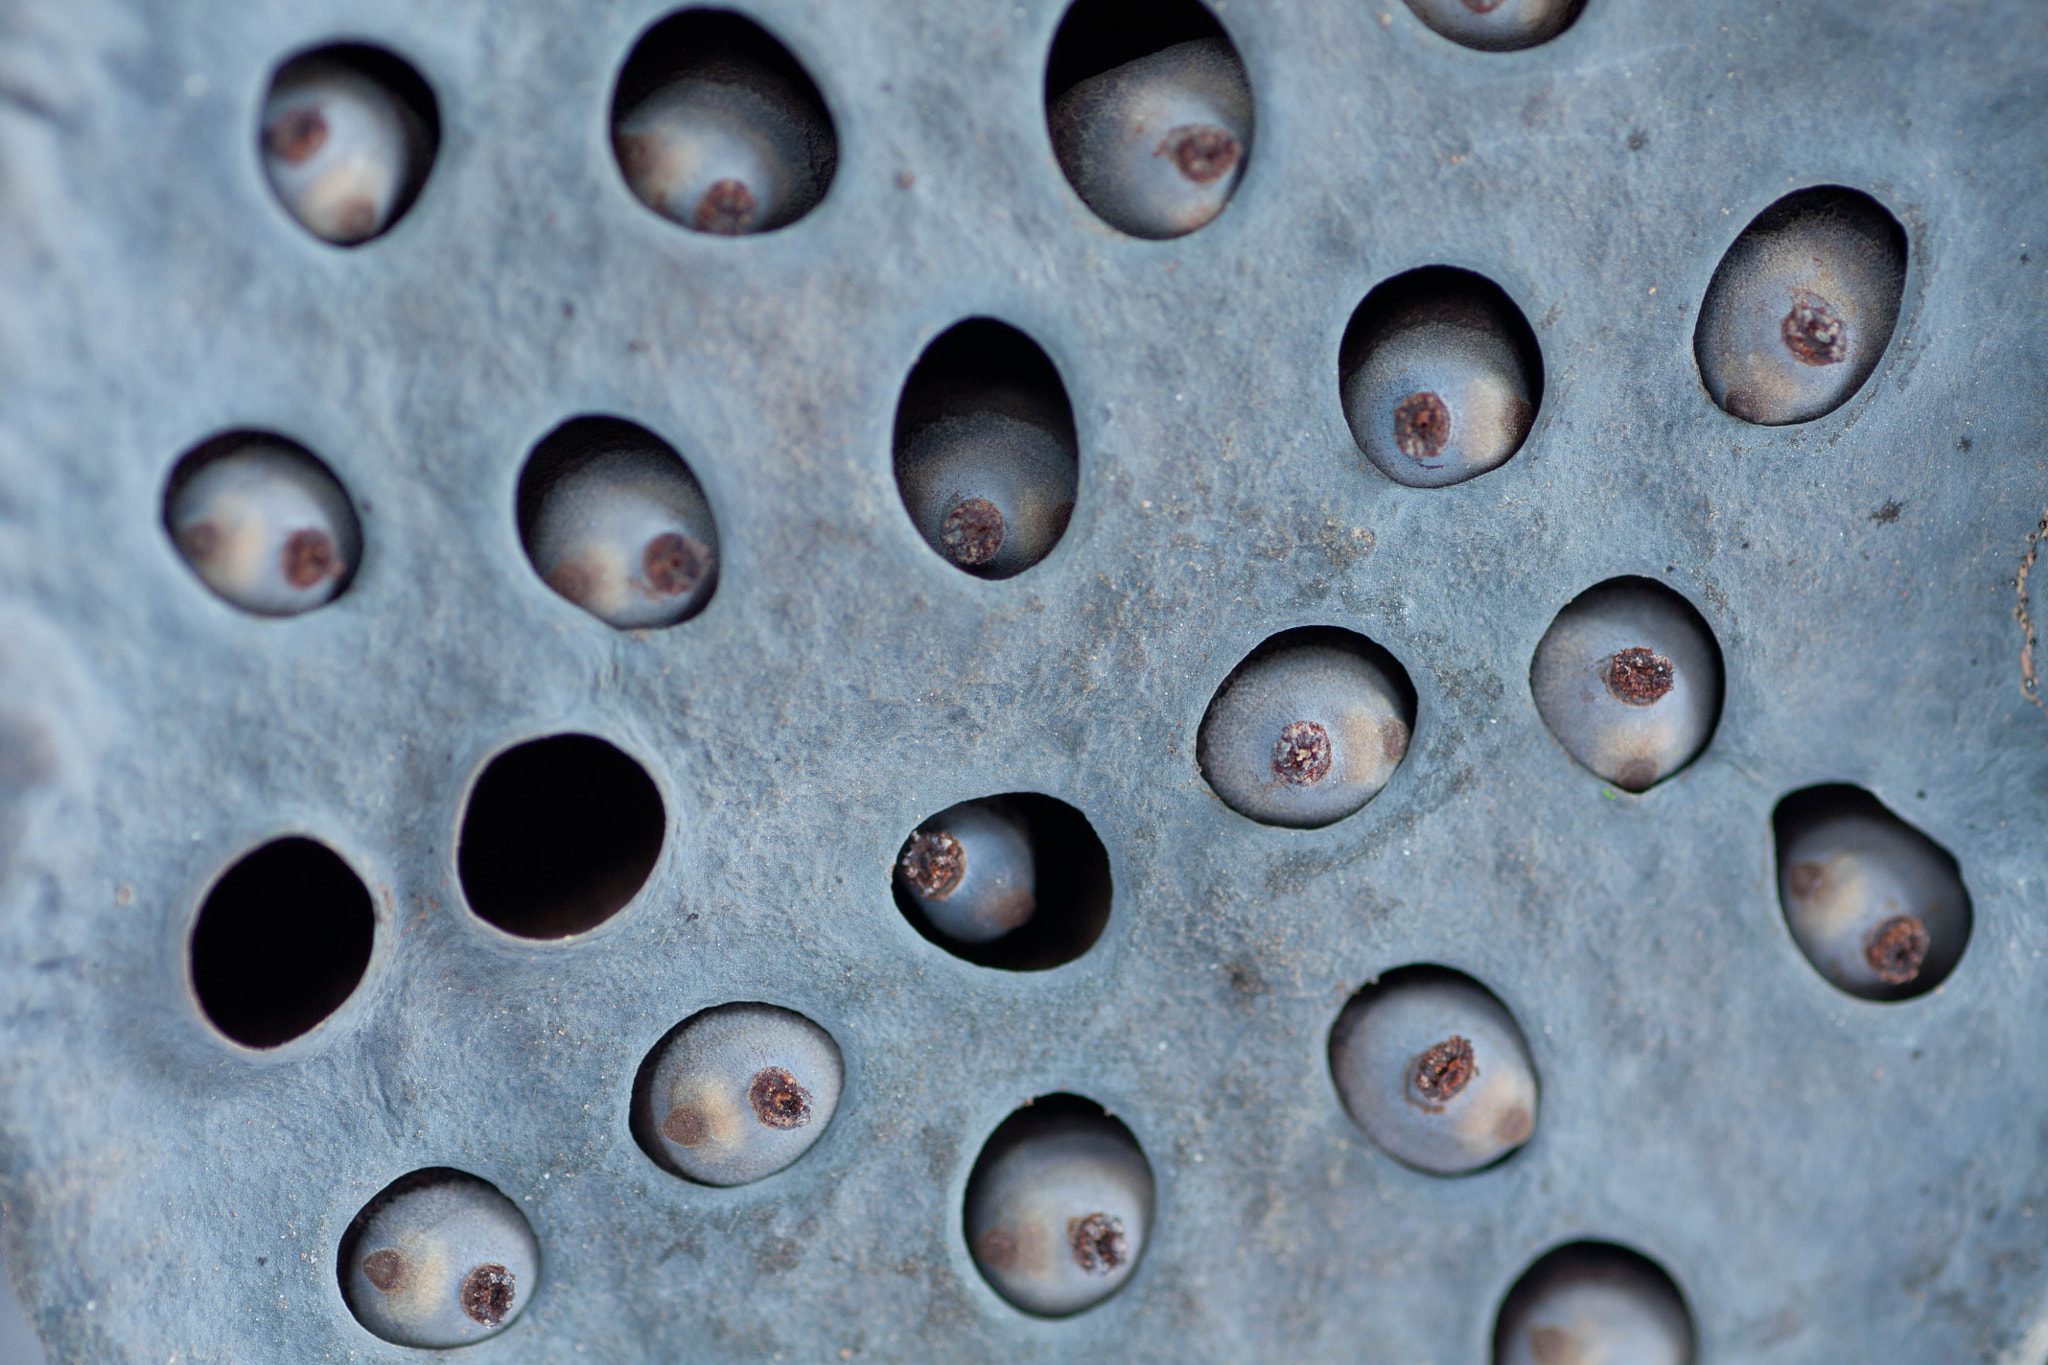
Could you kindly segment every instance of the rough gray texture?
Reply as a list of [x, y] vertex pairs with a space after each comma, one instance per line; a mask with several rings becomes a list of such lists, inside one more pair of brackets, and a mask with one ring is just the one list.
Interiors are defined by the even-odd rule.
[[[684, 233], [632, 200], [607, 147], [611, 78], [659, 3], [13, 0], [0, 19], [0, 1170], [9, 1264], [60, 1361], [401, 1361], [342, 1306], [334, 1251], [360, 1203], [405, 1170], [451, 1164], [494, 1182], [529, 1214], [544, 1251], [530, 1311], [463, 1361], [1484, 1360], [1500, 1295], [1550, 1245], [1591, 1235], [1641, 1247], [1684, 1287], [1707, 1361], [2039, 1362], [2048, 1352], [2047, 716], [2022, 696], [2012, 576], [2047, 501], [2047, 12], [2034, 0], [1675, 4], [1598, 0], [1554, 43], [1511, 55], [1457, 49], [1394, 0], [1236, 0], [1221, 10], [1258, 93], [1258, 144], [1233, 203], [1203, 231], [1165, 244], [1119, 239], [1082, 207], [1054, 166], [1039, 87], [1059, 0], [748, 3], [812, 71], [839, 125], [839, 176], [819, 209], [785, 232], [733, 241]], [[1913, 255], [1898, 335], [1863, 391], [1811, 426], [1747, 427], [1708, 401], [1691, 360], [1698, 301], [1732, 236], [1786, 189], [1835, 181], [1868, 190], [1905, 224]], [[1004, 583], [955, 572], [916, 535], [892, 482], [890, 432], [899, 385], [930, 338], [972, 313], [996, 314], [1038, 340], [1067, 378], [1083, 462], [1073, 526], [1047, 561]], [[1527, 448], [1501, 469], [1450, 490], [1401, 489], [1364, 464], [1338, 405], [1337, 342], [1372, 284], [1432, 262], [1499, 281], [1536, 328], [1549, 381]], [[1361, 981], [1414, 960], [1470, 971], [1523, 1021], [1545, 1089], [1540, 1132], [1500, 1168], [1449, 1182], [1398, 1167], [1344, 1118], [1324, 1064], [1329, 1024]], [[604, 734], [647, 764], [673, 823], [646, 893], [583, 939], [515, 942], [468, 914], [453, 875], [464, 790], [497, 750], [566, 727]], [[698, 619], [643, 638], [616, 632], [549, 592], [519, 549], [513, 491], [526, 450], [564, 417], [595, 410], [645, 423], [690, 460], [720, 521], [721, 586]], [[1312, 832], [1253, 825], [1203, 788], [1193, 735], [1217, 682], [1262, 638], [1304, 623], [1357, 629], [1399, 657], [1419, 692], [1414, 750], [1358, 816]], [[1134, 1281], [1100, 1310], [1042, 1323], [1009, 1309], [971, 1268], [958, 1219], [982, 1138], [1026, 1097], [1076, 1089], [1128, 1122], [1158, 1174], [1158, 1226]], [[1896, 1007], [1855, 1002], [1821, 981], [1788, 938], [1775, 895], [1769, 813], [1786, 791], [1830, 779], [1863, 784], [1958, 856], [1978, 914], [1973, 943], [1941, 991]], [[1574, 591], [1619, 574], [1653, 574], [1700, 606], [1728, 662], [1722, 723], [1698, 762], [1644, 797], [1617, 796], [1563, 754], [1529, 701], [1530, 651]], [[920, 819], [961, 799], [1027, 788], [1072, 802], [1107, 845], [1118, 891], [1107, 932], [1075, 963], [1035, 975], [977, 969], [922, 939], [891, 903], [889, 862]], [[820, 1144], [776, 1179], [716, 1190], [666, 1176], [631, 1141], [627, 1097], [640, 1058], [680, 1018], [725, 1000], [767, 1000], [815, 1018], [845, 1050], [847, 1097]], [[371, 885], [381, 922], [363, 986], [312, 1036], [257, 1057], [213, 1034], [186, 987], [184, 940], [205, 886], [253, 844], [294, 830], [328, 841]], [[341, 34], [404, 52], [438, 92], [445, 135], [422, 198], [392, 233], [355, 252], [311, 241], [268, 195], [253, 138], [266, 78], [284, 55]], [[163, 479], [191, 444], [237, 426], [275, 427], [325, 458], [362, 508], [366, 559], [342, 600], [289, 622], [243, 617], [196, 585], [158, 525]]]

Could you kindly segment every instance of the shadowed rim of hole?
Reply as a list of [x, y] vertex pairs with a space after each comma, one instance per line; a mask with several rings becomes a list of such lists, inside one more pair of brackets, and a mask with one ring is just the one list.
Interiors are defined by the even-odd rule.
[[[898, 861], [916, 830], [907, 831], [883, 872], [898, 910], [923, 938], [954, 956], [981, 967], [1017, 972], [1049, 970], [1079, 959], [1095, 945], [1110, 921], [1114, 897], [1113, 877], [1106, 848], [1083, 812], [1060, 799], [1022, 790], [965, 800], [1002, 802], [1021, 819], [1033, 855], [1036, 910], [1028, 922], [997, 939], [982, 943], [964, 943], [940, 934], [895, 876]], [[917, 829], [942, 812], [936, 810], [917, 825]]]
[[[336, 243], [307, 232], [293, 219], [293, 226], [319, 245], [346, 251], [362, 248], [389, 235], [407, 216], [422, 194], [438, 162], [441, 134], [438, 102], [431, 86], [411, 62], [386, 47], [355, 41], [340, 41], [298, 49], [277, 64], [266, 82], [255, 131], [255, 144], [259, 169], [264, 155], [261, 109], [279, 82], [304, 63], [333, 62], [379, 83], [419, 119], [421, 135], [418, 160], [394, 201], [386, 224], [371, 236], [355, 242]], [[291, 220], [290, 211], [278, 203], [279, 211]]]
[[521, 939], [560, 939], [588, 932], [612, 919], [639, 895], [660, 859], [666, 841], [666, 812], [659, 789], [643, 765], [606, 739], [570, 731], [530, 739], [497, 751], [481, 769], [464, 803], [457, 852], [458, 873], [466, 904], [478, 919]]
[[269, 429], [246, 427], [230, 429], [204, 439], [176, 459], [160, 491], [158, 522], [175, 557], [209, 595], [244, 616], [258, 621], [291, 621], [303, 613], [279, 615], [249, 609], [228, 600], [207, 585], [179, 545], [171, 519], [172, 508], [181, 490], [206, 467], [256, 445], [276, 446], [306, 459], [339, 489], [354, 523], [359, 546], [355, 563], [344, 563], [338, 584], [320, 608], [330, 608], [349, 592], [363, 560], [372, 553], [362, 514], [348, 486], [325, 460], [294, 438]]
[[[788, 222], [762, 231], [736, 234], [737, 238], [773, 236], [810, 218], [828, 203], [836, 186], [839, 154], [838, 121], [809, 71], [780, 38], [751, 15], [714, 4], [673, 9], [638, 33], [621, 66], [607, 106], [607, 129], [616, 128], [622, 116], [669, 79], [697, 63], [740, 60], [762, 66], [787, 83], [820, 118], [829, 142], [824, 164], [824, 186], [817, 200]], [[614, 149], [610, 159], [628, 196], [638, 203]], [[671, 224], [692, 237], [719, 238], [723, 234], [694, 231], [679, 223]]]
[[1043, 93], [1048, 106], [1079, 82], [1180, 43], [1208, 38], [1221, 38], [1236, 51], [1236, 44], [1212, 10], [1198, 0], [1073, 0], [1061, 18], [1047, 56]]
[[[1406, 0], [1404, 8], [1421, 27], [1443, 41], [1465, 51], [1496, 55], [1504, 55], [1546, 46], [1562, 38], [1579, 23], [1591, 0], [1569, 0], [1563, 7], [1563, 17], [1554, 31], [1533, 41], [1500, 45], [1484, 45], [1468, 41], [1442, 29], [1423, 12], [1423, 0]], [[1492, 0], [1482, 5], [1481, 0], [1461, 0], [1464, 6], [1474, 11], [1488, 13], [1500, 7], [1502, 0]]]
[[244, 1047], [268, 1051], [306, 1035], [335, 1014], [354, 994], [367, 972], [375, 947], [377, 920], [368, 887], [341, 856], [311, 836], [291, 835], [269, 841], [240, 856], [212, 882], [195, 916], [187, 941], [188, 982], [203, 1015], [222, 1036]]
[[[1555, 1245], [1528, 1264], [1503, 1296], [1495, 1315], [1491, 1359], [1498, 1365], [1508, 1360], [1509, 1336], [1524, 1303], [1556, 1284], [1581, 1277], [1628, 1281], [1654, 1292], [1666, 1291], [1682, 1322], [1685, 1346], [1684, 1365], [1697, 1359], [1697, 1331], [1690, 1302], [1673, 1275], [1653, 1258], [1623, 1243], [1588, 1238]], [[1559, 1354], [1561, 1365], [1578, 1357]]]

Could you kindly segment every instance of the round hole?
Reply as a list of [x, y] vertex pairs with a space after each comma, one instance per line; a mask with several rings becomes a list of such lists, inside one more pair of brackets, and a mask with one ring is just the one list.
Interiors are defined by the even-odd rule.
[[1701, 378], [1713, 400], [1730, 414], [1754, 424], [1779, 425], [1809, 421], [1831, 412], [1853, 396], [1872, 373], [1888, 345], [1901, 306], [1907, 258], [1907, 239], [1897, 220], [1867, 194], [1829, 185], [1797, 192], [1775, 202], [1745, 228], [1719, 264], [1704, 298], [1696, 328], [1695, 353]]
[[215, 1026], [232, 1040], [254, 1048], [271, 1048], [305, 1034], [340, 1007], [362, 979], [371, 955], [375, 928], [371, 897], [361, 880], [338, 855], [310, 838], [292, 837], [269, 843], [245, 856], [214, 884], [201, 907], [190, 941], [192, 983], [201, 1007]]
[[1231, 809], [1262, 824], [1317, 828], [1353, 814], [1381, 790], [1406, 755], [1415, 718], [1415, 695], [1404, 669], [1388, 653], [1361, 635], [1335, 628], [1308, 627], [1271, 636], [1235, 668], [1218, 689], [1201, 722], [1196, 747], [1198, 765], [1209, 786]]
[[523, 1311], [539, 1284], [540, 1247], [523, 1213], [493, 1185], [460, 1171], [436, 1167], [405, 1175], [376, 1195], [355, 1218], [343, 1238], [336, 1261], [343, 1298], [359, 1322], [374, 1335], [398, 1345], [438, 1349], [465, 1345], [507, 1330]]
[[788, 51], [758, 25], [731, 13], [690, 9], [657, 23], [639, 40], [621, 73], [612, 105], [614, 151], [629, 188], [648, 208], [694, 231], [718, 236], [767, 232], [795, 221], [821, 202], [832, 180], [838, 157], [833, 123], [815, 85]]
[[293, 616], [330, 602], [347, 588], [362, 554], [362, 532], [349, 497], [324, 463], [296, 443], [269, 433], [237, 430], [204, 442], [179, 460], [165, 489], [163, 524], [184, 561], [212, 592], [235, 607], [263, 616]]
[[1013, 971], [1043, 970], [1071, 962], [1092, 947], [1108, 922], [1114, 894], [1107, 852], [1085, 817], [1067, 803], [1036, 793], [1012, 793], [956, 804], [922, 822], [898, 852], [890, 874], [897, 907], [922, 936], [951, 953], [977, 965]]
[[964, 1209], [964, 1230], [971, 1257], [990, 1286], [1014, 1307], [1037, 1316], [1064, 1317], [1091, 1308], [1119, 1290], [1134, 1273], [1154, 1224], [1155, 1183], [1149, 1163], [1129, 1130], [1091, 1101], [1065, 1094], [1040, 1097], [1010, 1115], [988, 1139], [969, 1178]]
[[258, 142], [266, 177], [281, 204], [308, 232], [335, 245], [356, 246], [387, 231], [413, 204], [432, 166], [440, 137], [437, 105], [430, 88], [409, 63], [382, 48], [337, 44], [289, 59], [275, 74], [265, 102]]
[[1483, 986], [1463, 974], [1435, 966], [1414, 966], [1391, 972], [1354, 996], [1340, 1015], [1329, 1038], [1329, 1064], [1340, 1099], [1352, 1119], [1382, 1149], [1405, 1164], [1435, 1175], [1463, 1174], [1500, 1162], [1530, 1139], [1537, 1124], [1539, 1084], [1524, 1035], [1506, 1007]]
[[470, 907], [481, 918], [510, 933], [526, 938], [553, 939], [583, 932], [603, 923], [635, 897], [656, 865], [664, 840], [665, 814], [659, 791], [641, 765], [607, 742], [587, 735], [567, 734], [526, 742], [495, 757], [478, 779], [463, 820], [458, 861], [461, 882]]
[[1462, 46], [1485, 51], [1508, 51], [1528, 48], [1555, 38], [1576, 20], [1585, 0], [1407, 0], [1411, 9], [1427, 27]]
[[1238, 53], [1213, 14], [1194, 0], [1079, 0], [1061, 22], [1049, 57], [1046, 80], [1048, 123], [1060, 168], [1085, 205], [1110, 226], [1138, 238], [1167, 239], [1191, 232], [1218, 216], [1235, 192], [1253, 147], [1253, 96]]
[[676, 450], [644, 428], [618, 419], [592, 416], [568, 420], [537, 444], [520, 475], [517, 512], [523, 546], [536, 572], [554, 592], [620, 630], [671, 626], [700, 613], [716, 589], [719, 560], [718, 537], [711, 511], [692, 472]]
[[1359, 448], [1380, 471], [1398, 483], [1416, 487], [1440, 487], [1468, 480], [1502, 465], [1518, 451], [1534, 422], [1544, 388], [1540, 350], [1524, 315], [1499, 287], [1477, 274], [1445, 267], [1431, 267], [1402, 274], [1375, 287], [1354, 313], [1340, 349], [1340, 390], [1345, 413]]
[[1691, 762], [1707, 745], [1718, 722], [1723, 690], [1722, 658], [1710, 628], [1690, 603], [1660, 583], [1640, 577], [1605, 581], [1574, 598], [1559, 613], [1537, 647], [1531, 665], [1531, 689], [1540, 717], [1575, 761], [1618, 788], [1639, 794]]
[[1567, 1362], [1626, 1361], [1630, 1365], [1693, 1365], [1695, 1345], [1691, 1316], [1675, 1283], [1662, 1268], [1636, 1252], [1604, 1243], [1575, 1243], [1552, 1250], [1529, 1268], [1508, 1295], [1495, 1322], [1494, 1365], [1563, 1365]]
[[1848, 994], [1872, 1001], [1898, 1001], [1921, 995], [1940, 985], [1962, 957], [1972, 929], [1971, 901], [1952, 855], [1890, 811], [1872, 794], [1854, 786], [1830, 785], [1795, 792], [1780, 802], [1773, 816], [1781, 904], [1790, 933], [1808, 960], [1824, 978]]
[[991, 319], [977, 318], [957, 324], [929, 346], [908, 378], [898, 407], [894, 441], [896, 478], [906, 508], [924, 540], [950, 564], [984, 578], [1006, 578], [1022, 572], [1048, 555], [1064, 534], [1073, 511], [1078, 479], [1078, 453], [1070, 403], [1057, 371], [1041, 349], [1020, 331]]

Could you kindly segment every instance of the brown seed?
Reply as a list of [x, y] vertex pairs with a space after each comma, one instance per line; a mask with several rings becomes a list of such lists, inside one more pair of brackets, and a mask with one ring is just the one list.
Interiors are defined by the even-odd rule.
[[934, 900], [945, 900], [958, 886], [965, 873], [965, 851], [957, 839], [946, 831], [920, 832], [912, 837], [901, 856], [901, 866], [906, 879], [921, 895]]
[[1180, 125], [1169, 131], [1159, 144], [1155, 154], [1171, 156], [1181, 173], [1192, 182], [1206, 185], [1221, 178], [1234, 168], [1241, 156], [1241, 148], [1236, 138], [1218, 125]]
[[1333, 761], [1328, 731], [1318, 723], [1310, 721], [1296, 721], [1285, 726], [1274, 746], [1272, 765], [1276, 774], [1291, 785], [1306, 786], [1315, 784], [1327, 775]]
[[1016, 1263], [1017, 1250], [1014, 1238], [1008, 1229], [1001, 1227], [992, 1227], [983, 1233], [976, 1244], [979, 1259], [986, 1265], [996, 1269], [1008, 1269]]
[[460, 1293], [461, 1307], [466, 1315], [481, 1325], [494, 1327], [503, 1322], [511, 1310], [515, 1295], [514, 1275], [502, 1264], [486, 1263], [473, 1268], [463, 1280]]
[[790, 1130], [807, 1125], [811, 1118], [811, 1096], [787, 1070], [777, 1067], [767, 1067], [756, 1073], [749, 1087], [749, 1101], [760, 1122], [765, 1126], [779, 1130]]
[[1538, 1365], [1586, 1365], [1586, 1357], [1577, 1336], [1567, 1329], [1551, 1326], [1533, 1327], [1530, 1332], [1531, 1353]]
[[202, 563], [210, 559], [219, 547], [221, 539], [219, 528], [210, 521], [199, 521], [188, 526], [179, 532], [178, 541], [181, 549], [190, 560], [196, 563]]
[[703, 578], [708, 560], [707, 548], [694, 539], [675, 532], [667, 532], [650, 539], [643, 553], [643, 579], [648, 590], [659, 596], [681, 596], [694, 590]]
[[1791, 891], [1795, 898], [1804, 901], [1812, 900], [1821, 893], [1828, 883], [1826, 867], [1820, 863], [1808, 861], [1795, 864], [1790, 868], [1788, 874]]
[[286, 581], [297, 590], [310, 588], [340, 572], [342, 567], [332, 540], [324, 531], [303, 529], [293, 533], [286, 541], [281, 554], [281, 568]]
[[572, 561], [563, 561], [554, 566], [545, 577], [546, 583], [561, 596], [579, 605], [585, 604], [596, 586], [593, 577], [582, 564]]
[[1068, 1219], [1068, 1239], [1075, 1261], [1085, 1273], [1107, 1275], [1124, 1264], [1128, 1256], [1128, 1247], [1122, 1222], [1115, 1216], [1102, 1211]]
[[1433, 1105], [1443, 1105], [1461, 1092], [1477, 1072], [1472, 1045], [1468, 1039], [1455, 1035], [1425, 1050], [1416, 1060], [1411, 1081], [1417, 1093]]
[[708, 1124], [700, 1112], [693, 1107], [686, 1105], [678, 1105], [671, 1108], [661, 1124], [661, 1131], [669, 1140], [684, 1148], [694, 1148], [707, 1140], [709, 1133]]
[[1885, 920], [1870, 933], [1865, 944], [1865, 958], [1872, 969], [1886, 984], [1903, 985], [1918, 977], [1931, 943], [1930, 935], [1921, 919], [1910, 915], [1898, 915]]
[[302, 165], [321, 149], [328, 137], [329, 130], [322, 114], [315, 108], [298, 108], [287, 112], [266, 130], [265, 139], [271, 153], [292, 166]]
[[758, 201], [747, 185], [736, 179], [728, 178], [714, 182], [701, 198], [693, 216], [693, 226], [699, 231], [721, 235], [738, 235], [747, 232], [755, 220]]
[[1824, 299], [1808, 291], [1794, 291], [1794, 304], [1781, 323], [1781, 333], [1784, 344], [1797, 360], [1804, 364], [1817, 367], [1842, 363], [1848, 357], [1844, 324]]
[[1396, 406], [1393, 416], [1395, 444], [1402, 453], [1419, 462], [1437, 457], [1448, 442], [1451, 432], [1451, 418], [1447, 407], [1434, 392], [1417, 392], [1409, 395]]
[[977, 567], [993, 560], [1003, 544], [1007, 527], [1000, 509], [988, 499], [976, 497], [963, 500], [948, 512], [942, 524], [940, 540], [942, 553], [952, 562], [963, 567]]
[[409, 1260], [403, 1252], [395, 1248], [383, 1248], [371, 1253], [363, 1259], [362, 1268], [365, 1278], [380, 1292], [388, 1294], [401, 1290], [410, 1282], [412, 1273]]
[[1608, 690], [1617, 699], [1630, 706], [1643, 707], [1655, 704], [1668, 694], [1674, 686], [1674, 668], [1670, 659], [1641, 645], [1617, 652], [1606, 664], [1604, 671]]

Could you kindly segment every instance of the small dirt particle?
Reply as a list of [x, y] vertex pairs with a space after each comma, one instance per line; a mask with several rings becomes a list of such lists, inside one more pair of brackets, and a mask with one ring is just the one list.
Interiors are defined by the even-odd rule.
[[1823, 298], [1809, 291], [1795, 289], [1793, 306], [1781, 323], [1781, 336], [1786, 347], [1800, 363], [1816, 367], [1843, 363], [1847, 354], [1845, 327], [1840, 318]]
[[1642, 645], [1619, 651], [1607, 661], [1603, 670], [1608, 691], [1617, 699], [1630, 706], [1641, 707], [1653, 705], [1669, 694], [1675, 684], [1674, 667], [1670, 659]]
[[754, 223], [758, 207], [756, 196], [744, 182], [728, 177], [713, 183], [700, 200], [692, 218], [692, 226], [699, 231], [719, 235], [739, 235], [748, 231]]
[[1241, 148], [1237, 139], [1225, 129], [1212, 125], [1183, 125], [1170, 130], [1158, 145], [1155, 154], [1170, 156], [1179, 170], [1188, 180], [1201, 185], [1213, 183], [1231, 171], [1241, 158]]
[[1463, 1036], [1454, 1035], [1429, 1048], [1417, 1057], [1412, 1072], [1411, 1083], [1418, 1094], [1431, 1105], [1440, 1107], [1457, 1096], [1477, 1073], [1472, 1043]]
[[790, 1072], [780, 1067], [767, 1067], [756, 1073], [750, 1084], [748, 1094], [750, 1104], [760, 1122], [767, 1127], [779, 1130], [790, 1130], [807, 1125], [811, 1118], [811, 1097]]
[[1443, 401], [1436, 393], [1424, 391], [1410, 394], [1397, 405], [1393, 414], [1394, 441], [1403, 454], [1419, 462], [1437, 458], [1451, 437], [1451, 414]]
[[1321, 724], [1311, 721], [1295, 721], [1284, 726], [1273, 750], [1272, 767], [1276, 774], [1292, 786], [1310, 786], [1327, 776], [1333, 761], [1328, 731]]
[[324, 532], [313, 529], [303, 529], [292, 533], [282, 549], [280, 562], [283, 575], [292, 588], [302, 590], [310, 588], [338, 574], [342, 567], [332, 539]]
[[1128, 1257], [1128, 1248], [1122, 1221], [1114, 1215], [1100, 1211], [1068, 1220], [1068, 1239], [1075, 1261], [1086, 1274], [1107, 1275], [1125, 1263]]
[[709, 1127], [703, 1115], [694, 1107], [686, 1105], [676, 1105], [669, 1110], [661, 1125], [662, 1134], [677, 1145], [687, 1148], [693, 1148], [703, 1143], [709, 1135]]
[[272, 154], [293, 167], [302, 165], [318, 152], [328, 139], [329, 129], [323, 115], [316, 108], [297, 108], [286, 112], [265, 132], [266, 145]]
[[383, 1248], [369, 1254], [363, 1259], [362, 1268], [365, 1278], [380, 1292], [388, 1294], [401, 1290], [410, 1282], [412, 1273], [410, 1261], [403, 1252], [395, 1248]]
[[671, 597], [684, 595], [694, 590], [702, 580], [709, 562], [708, 550], [699, 541], [675, 532], [666, 532], [652, 538], [644, 548], [642, 568], [644, 585], [654, 594]]
[[1630, 151], [1642, 151], [1649, 145], [1649, 138], [1646, 133], [1639, 129], [1630, 132], [1626, 144]]
[[481, 1325], [494, 1327], [502, 1323], [511, 1311], [515, 1295], [514, 1275], [503, 1264], [485, 1263], [472, 1269], [464, 1279], [460, 1291], [461, 1306], [466, 1315]]
[[1891, 985], [1901, 985], [1911, 982], [1919, 975], [1931, 943], [1930, 936], [1923, 922], [1915, 916], [1901, 915], [1888, 918], [1871, 931], [1865, 942], [1865, 959], [1880, 980]]
[[1006, 524], [1000, 509], [989, 499], [974, 497], [961, 501], [947, 513], [941, 525], [940, 548], [945, 557], [958, 566], [972, 568], [987, 564], [995, 558], [1005, 540]]
[[930, 899], [945, 900], [959, 886], [966, 869], [965, 851], [955, 836], [945, 831], [919, 831], [911, 839], [902, 853], [899, 864], [905, 878], [918, 893]]
[[1880, 507], [1870, 514], [1870, 519], [1881, 524], [1891, 524], [1897, 522], [1902, 510], [1902, 504], [1895, 499], [1887, 499]]

